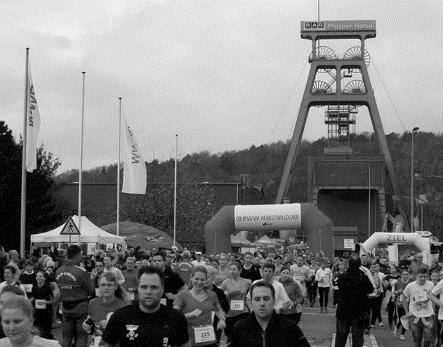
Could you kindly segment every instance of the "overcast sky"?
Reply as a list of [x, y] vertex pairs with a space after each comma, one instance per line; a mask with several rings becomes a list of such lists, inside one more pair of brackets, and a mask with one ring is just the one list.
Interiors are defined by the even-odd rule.
[[[41, 127], [39, 140], [63, 162], [59, 172], [79, 167], [82, 71], [86, 71], [85, 136], [84, 169], [117, 162], [118, 97], [123, 97], [123, 113], [134, 130], [146, 160], [166, 160], [174, 156], [174, 134], [179, 133], [179, 157], [206, 149], [213, 154], [291, 138], [309, 68], [310, 41], [300, 39], [300, 20], [317, 20], [317, 0], [270, 1], [112, 1], [11, 1], [1, 0], [0, 5], [0, 39], [1, 69], [0, 118], [5, 120], [17, 137], [22, 131], [25, 47], [30, 47], [30, 64], [41, 116]], [[375, 19], [377, 23], [377, 37], [366, 41], [366, 47], [371, 57], [369, 71], [385, 131], [401, 133], [416, 126], [425, 131], [443, 132], [443, 0], [414, 1], [394, 0], [321, 0], [320, 16], [322, 20]], [[303, 137], [312, 140], [327, 135], [321, 111], [317, 109], [310, 113]], [[346, 42], [346, 47], [333, 41], [321, 41], [340, 56], [357, 42]], [[367, 113], [363, 110], [357, 117], [357, 131], [372, 131]]]

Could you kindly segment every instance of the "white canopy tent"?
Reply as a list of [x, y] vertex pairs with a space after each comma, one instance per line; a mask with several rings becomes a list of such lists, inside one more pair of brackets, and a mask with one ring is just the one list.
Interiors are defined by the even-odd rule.
[[256, 245], [260, 246], [264, 246], [271, 247], [276, 246], [279, 244], [274, 240], [265, 235], [258, 240], [253, 243]]
[[[81, 226], [80, 235], [71, 235], [71, 241], [73, 242], [103, 244], [125, 244], [124, 237], [114, 235], [103, 230], [94, 224], [86, 217], [82, 215], [81, 220]], [[70, 235], [60, 235], [65, 223], [58, 227], [47, 232], [31, 235], [31, 243], [68, 243], [70, 240]], [[79, 219], [77, 215], [75, 215], [71, 217], [78, 229], [79, 223]]]

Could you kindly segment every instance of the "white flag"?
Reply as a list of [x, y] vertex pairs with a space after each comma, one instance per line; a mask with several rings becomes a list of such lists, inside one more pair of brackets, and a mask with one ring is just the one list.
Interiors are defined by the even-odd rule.
[[40, 126], [40, 118], [35, 91], [31, 75], [30, 69], [28, 67], [28, 99], [27, 106], [28, 104], [27, 115], [27, 128], [26, 151], [26, 171], [31, 172], [37, 168], [37, 140], [39, 132]]
[[146, 170], [146, 165], [132, 130], [127, 124], [125, 119], [124, 121], [125, 133], [125, 150], [124, 173], [123, 185], [122, 192], [130, 194], [146, 194], [147, 173]]

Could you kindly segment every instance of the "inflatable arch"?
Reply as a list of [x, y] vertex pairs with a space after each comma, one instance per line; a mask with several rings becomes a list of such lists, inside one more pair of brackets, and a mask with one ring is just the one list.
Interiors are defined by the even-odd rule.
[[416, 233], [395, 233], [375, 232], [364, 242], [362, 243], [360, 251], [362, 253], [366, 253], [370, 252], [377, 246], [381, 244], [397, 244], [412, 245], [416, 246], [419, 250], [423, 252], [430, 251], [430, 246], [429, 239], [423, 237]]
[[311, 203], [301, 203], [299, 204], [248, 205], [231, 205], [222, 207], [205, 226], [205, 237], [206, 253], [211, 254], [223, 252], [227, 253], [231, 251], [231, 246], [230, 235], [242, 230], [253, 231], [262, 231], [283, 230], [301, 228], [307, 233], [307, 241], [311, 249], [315, 252], [322, 250], [330, 260], [333, 256], [333, 245], [332, 224], [329, 218], [320, 211], [316, 206]]
[[424, 257], [424, 262], [429, 264], [431, 260], [430, 257], [430, 242], [429, 238], [423, 237], [417, 233], [398, 233], [374, 232], [365, 242], [361, 243], [360, 254], [367, 253], [371, 252], [376, 246], [381, 245], [392, 244], [413, 245], [419, 249], [423, 253]]

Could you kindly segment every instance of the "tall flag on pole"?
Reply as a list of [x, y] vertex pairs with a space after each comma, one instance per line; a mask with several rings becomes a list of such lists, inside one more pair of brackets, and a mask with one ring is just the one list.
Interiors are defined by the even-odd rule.
[[126, 119], [124, 120], [125, 134], [125, 150], [124, 173], [122, 192], [130, 194], [145, 194], [146, 190], [147, 178], [146, 165], [132, 129], [127, 124]]
[[31, 172], [37, 168], [37, 140], [39, 132], [40, 126], [40, 116], [36, 98], [35, 94], [35, 90], [31, 75], [30, 70], [28, 66], [28, 97], [27, 124], [27, 129], [26, 152], [26, 171]]

